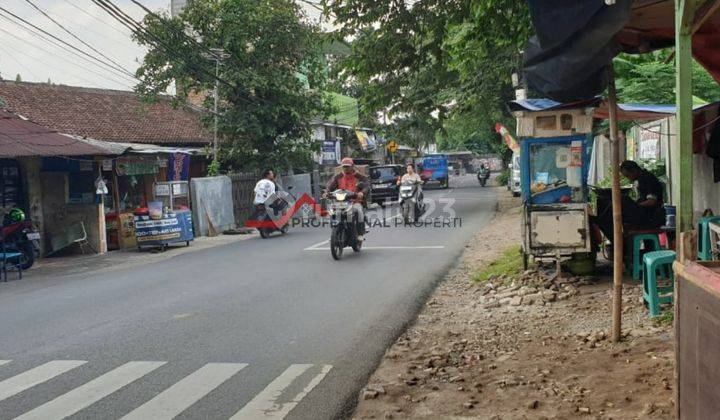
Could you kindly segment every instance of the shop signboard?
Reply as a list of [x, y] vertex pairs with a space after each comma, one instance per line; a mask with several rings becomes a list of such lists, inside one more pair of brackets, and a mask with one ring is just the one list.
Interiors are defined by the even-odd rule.
[[340, 148], [340, 142], [334, 139], [328, 139], [323, 141], [321, 152], [321, 164], [326, 165], [335, 165], [339, 163], [339, 159], [338, 158], [340, 154], [339, 150]]
[[184, 181], [188, 180], [190, 163], [190, 158], [189, 154], [183, 153], [174, 153], [169, 156], [167, 162], [167, 177], [168, 181]]
[[193, 238], [192, 217], [190, 211], [181, 211], [179, 212], [162, 214], [161, 218], [157, 219], [153, 219], [149, 216], [135, 216], [135, 232], [138, 246], [163, 246], [171, 243], [182, 242], [190, 242]]
[[158, 165], [156, 160], [142, 159], [125, 158], [123, 159], [119, 159], [117, 163], [117, 171], [118, 175], [123, 176], [145, 175], [150, 174], [156, 174], [158, 171]]
[[638, 158], [642, 160], [653, 160], [659, 158], [659, 146], [661, 129], [661, 125], [653, 125], [651, 126], [644, 126], [639, 131], [639, 149]]

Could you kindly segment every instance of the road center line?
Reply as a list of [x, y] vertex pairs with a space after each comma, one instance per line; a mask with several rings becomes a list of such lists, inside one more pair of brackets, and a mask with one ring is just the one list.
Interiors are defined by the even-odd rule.
[[16, 420], [48, 420], [63, 419], [72, 415], [102, 399], [165, 364], [166, 362], [136, 361], [127, 363], [75, 389], [16, 418]]
[[86, 361], [64, 360], [58, 360], [46, 363], [12, 377], [0, 382], [0, 401], [4, 400], [73, 369], [86, 363]]
[[201, 368], [190, 374], [155, 397], [123, 417], [122, 420], [143, 420], [147, 419], [160, 420], [170, 420], [181, 413], [248, 365], [247, 364], [231, 363], [208, 363]]
[[[425, 249], [444, 249], [446, 246], [363, 246], [362, 249], [365, 250], [402, 250]], [[304, 251], [327, 251], [331, 249], [328, 247], [321, 248], [317, 247], [318, 248], [309, 248]]]
[[310, 246], [310, 247], [303, 249], [306, 251], [315, 249], [315, 248], [325, 244], [329, 242], [330, 240], [328, 239], [326, 240], [325, 240], [316, 244]]

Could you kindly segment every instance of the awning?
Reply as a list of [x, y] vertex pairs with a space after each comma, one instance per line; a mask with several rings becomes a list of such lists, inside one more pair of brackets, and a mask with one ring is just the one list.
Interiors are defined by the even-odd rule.
[[[536, 35], [529, 40], [525, 50], [525, 76], [531, 88], [555, 100], [566, 102], [591, 98], [603, 92], [607, 86], [607, 76], [604, 70], [615, 56], [621, 52], [642, 53], [673, 46], [675, 41], [674, 18], [674, 0], [617, 0], [615, 4], [610, 6], [599, 0], [527, 0], [529, 6]], [[711, 2], [707, 2], [696, 14], [697, 29], [692, 40], [694, 57], [705, 67], [716, 80], [720, 81], [720, 51], [717, 47], [720, 43], [720, 13], [716, 12], [703, 19]]]
[[41, 157], [66, 156], [107, 155], [106, 150], [92, 145], [78, 139], [60, 134], [0, 108], [0, 157]]
[[[609, 119], [609, 112], [607, 102], [598, 97], [590, 100], [565, 103], [556, 102], [550, 99], [530, 99], [510, 101], [508, 105], [511, 111], [547, 111], [577, 108], [585, 108], [590, 107], [594, 108], [593, 113], [593, 117], [597, 119]], [[618, 120], [627, 121], [652, 121], [662, 119], [676, 114], [676, 105], [654, 104], [618, 104]], [[694, 113], [698, 114], [707, 108], [717, 106], [718, 102], [714, 103], [699, 105], [694, 107]]]
[[171, 154], [182, 153], [192, 155], [200, 155], [205, 153], [205, 150], [201, 148], [183, 148], [160, 146], [150, 144], [115, 142], [104, 141], [87, 138], [72, 137], [78, 140], [98, 148], [105, 150], [107, 154], [117, 155], [130, 154]]

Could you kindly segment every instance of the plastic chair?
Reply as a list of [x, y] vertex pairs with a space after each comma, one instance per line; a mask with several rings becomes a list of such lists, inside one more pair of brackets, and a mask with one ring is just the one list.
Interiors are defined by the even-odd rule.
[[[644, 301], [648, 303], [650, 316], [653, 317], [660, 315], [660, 304], [673, 302], [673, 297], [672, 293], [674, 289], [673, 281], [674, 277], [671, 265], [676, 260], [676, 251], [664, 250], [645, 253], [643, 257], [644, 266], [643, 297]], [[658, 286], [658, 279], [657, 275], [658, 271], [664, 271], [671, 282], [669, 286]]]
[[660, 231], [639, 231], [633, 232], [631, 231], [627, 236], [627, 241], [629, 253], [626, 254], [626, 266], [631, 267], [632, 271], [632, 275], [635, 280], [639, 280], [643, 270], [641, 258], [641, 245], [645, 245], [649, 247], [643, 250], [646, 252], [655, 251], [660, 251], [661, 249], [659, 237]]
[[709, 226], [710, 223], [720, 223], [720, 216], [712, 216], [701, 218], [698, 223], [698, 259], [702, 261], [709, 261], [713, 259], [710, 235]]

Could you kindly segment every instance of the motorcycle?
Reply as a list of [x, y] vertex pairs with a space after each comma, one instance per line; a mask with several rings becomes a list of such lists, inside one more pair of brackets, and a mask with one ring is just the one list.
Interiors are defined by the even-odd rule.
[[419, 196], [420, 192], [420, 183], [416, 181], [412, 181], [408, 180], [401, 183], [400, 187], [399, 198], [404, 223], [409, 224], [417, 220], [417, 218], [425, 212], [425, 205], [423, 201]]
[[357, 224], [351, 218], [349, 211], [353, 204], [352, 199], [356, 197], [356, 193], [346, 190], [338, 189], [329, 194], [330, 204], [328, 212], [331, 218], [331, 224], [332, 228], [330, 242], [330, 248], [333, 259], [341, 260], [344, 248], [350, 246], [354, 252], [360, 252], [362, 247], [362, 241], [358, 241]]
[[486, 169], [484, 170], [481, 169], [478, 173], [477, 177], [479, 182], [480, 182], [481, 187], [485, 187], [488, 179], [489, 179], [490, 175], [490, 171]]
[[[263, 222], [273, 222], [265, 224], [268, 226], [257, 227], [262, 239], [267, 239], [275, 232], [280, 232], [281, 236], [287, 234], [289, 230], [289, 223], [285, 222], [282, 226], [278, 226], [275, 224], [275, 220], [285, 215], [290, 206], [290, 202], [295, 201], [293, 196], [289, 192], [279, 191], [275, 194], [277, 198], [271, 204], [267, 205], [263, 204], [259, 206], [258, 211], [257, 220]], [[275, 218], [272, 217], [268, 211], [268, 207], [273, 211]], [[291, 190], [292, 186], [287, 189]]]
[[24, 270], [29, 269], [34, 263], [39, 254], [40, 246], [40, 234], [37, 229], [31, 221], [25, 219], [23, 214], [22, 220], [14, 221], [8, 218], [9, 213], [4, 216], [2, 231], [4, 239], [5, 252], [18, 252], [22, 254], [20, 258], [20, 267]]

